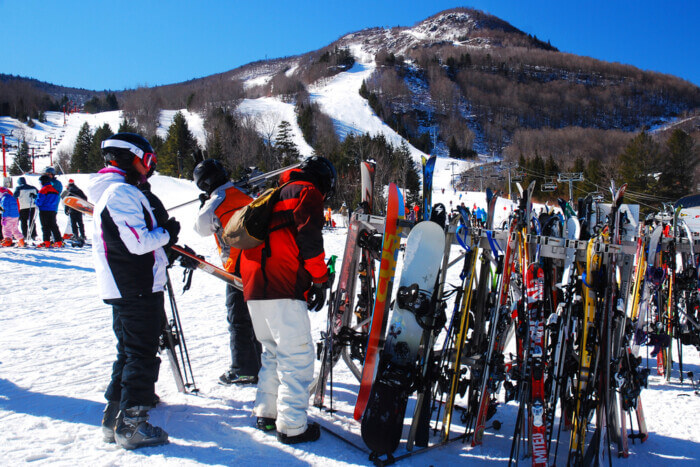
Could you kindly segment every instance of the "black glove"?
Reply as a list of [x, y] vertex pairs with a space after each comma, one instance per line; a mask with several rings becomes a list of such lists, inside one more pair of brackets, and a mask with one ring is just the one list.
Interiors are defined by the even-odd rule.
[[35, 193], [30, 193], [29, 196], [30, 198], [35, 199], [37, 198], [37, 194]]
[[206, 193], [202, 193], [199, 195], [200, 205], [200, 210], [206, 202], [206, 201], [210, 199], [210, 196]]
[[[180, 264], [183, 268], [192, 270], [197, 269], [200, 263], [194, 259], [188, 256], [180, 254]], [[189, 253], [198, 257], [203, 260], [204, 256], [200, 255], [196, 255], [196, 253], [191, 248], [186, 245], [182, 248]]]
[[320, 311], [324, 305], [326, 300], [326, 292], [329, 287], [329, 283], [327, 281], [323, 283], [313, 283], [307, 294], [307, 302], [308, 310], [313, 311]]
[[162, 227], [167, 231], [170, 237], [169, 241], [165, 246], [165, 248], [168, 248], [176, 243], [178, 239], [178, 235], [180, 230], [180, 224], [175, 218], [171, 217], [165, 223]]

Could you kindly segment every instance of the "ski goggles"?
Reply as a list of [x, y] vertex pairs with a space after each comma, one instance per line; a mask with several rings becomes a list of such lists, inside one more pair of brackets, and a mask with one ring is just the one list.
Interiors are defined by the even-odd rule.
[[142, 156], [141, 160], [143, 164], [148, 171], [154, 170], [157, 163], [157, 157], [155, 153], [152, 153], [148, 152], [150, 153], [146, 153]]

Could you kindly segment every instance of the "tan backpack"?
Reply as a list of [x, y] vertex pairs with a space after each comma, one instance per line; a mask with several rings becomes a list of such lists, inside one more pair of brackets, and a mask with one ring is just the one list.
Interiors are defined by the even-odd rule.
[[[226, 245], [243, 250], [254, 248], [265, 242], [269, 235], [270, 231], [269, 226], [274, 206], [279, 200], [281, 190], [286, 184], [286, 183], [278, 187], [268, 189], [250, 203], [234, 213], [229, 220], [224, 228], [222, 239]], [[286, 224], [277, 227], [275, 230], [287, 226]]]

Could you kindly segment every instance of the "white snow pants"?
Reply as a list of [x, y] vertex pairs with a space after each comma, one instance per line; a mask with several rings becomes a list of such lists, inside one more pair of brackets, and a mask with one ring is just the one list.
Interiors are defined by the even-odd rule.
[[305, 432], [307, 427], [307, 411], [309, 404], [309, 389], [313, 380], [314, 362], [315, 357], [306, 302], [292, 299], [278, 299], [276, 300], [252, 300], [247, 302], [256, 337], [263, 346], [262, 366], [258, 375], [259, 379], [255, 405], [253, 412], [256, 417], [276, 418], [277, 431], [288, 436], [294, 436]]

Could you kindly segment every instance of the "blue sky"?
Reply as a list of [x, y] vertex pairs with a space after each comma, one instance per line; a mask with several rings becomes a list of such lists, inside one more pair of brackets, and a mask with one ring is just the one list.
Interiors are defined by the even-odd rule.
[[57, 84], [90, 89], [120, 89], [174, 83], [229, 70], [255, 60], [299, 54], [325, 46], [346, 33], [374, 26], [409, 26], [439, 11], [458, 6], [470, 6], [493, 14], [567, 52], [631, 65], [678, 76], [700, 85], [700, 0], [577, 0], [472, 0], [467, 3], [438, 0], [309, 1], [141, 0], [0, 0], [0, 39], [4, 45], [0, 72], [30, 77]]

